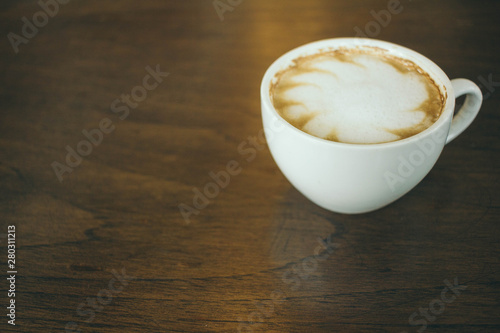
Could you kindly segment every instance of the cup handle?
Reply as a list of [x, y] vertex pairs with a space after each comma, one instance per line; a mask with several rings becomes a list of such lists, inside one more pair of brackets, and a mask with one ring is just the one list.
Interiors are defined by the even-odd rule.
[[455, 99], [463, 95], [467, 95], [464, 104], [454, 116], [451, 125], [446, 141], [446, 145], [453, 140], [465, 130], [470, 125], [477, 115], [481, 106], [483, 98], [481, 91], [475, 83], [466, 79], [455, 79], [451, 81], [455, 95]]

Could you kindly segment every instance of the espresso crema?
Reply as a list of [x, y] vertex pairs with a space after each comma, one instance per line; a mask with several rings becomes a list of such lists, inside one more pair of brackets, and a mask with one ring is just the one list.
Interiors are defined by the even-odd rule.
[[295, 59], [292, 65], [276, 74], [270, 88], [270, 97], [275, 108], [284, 119], [297, 128], [316, 137], [338, 142], [357, 144], [372, 144], [389, 142], [404, 139], [419, 133], [431, 126], [441, 115], [445, 102], [445, 97], [432, 77], [412, 61], [394, 56], [376, 48], [370, 50], [354, 48], [323, 51]]

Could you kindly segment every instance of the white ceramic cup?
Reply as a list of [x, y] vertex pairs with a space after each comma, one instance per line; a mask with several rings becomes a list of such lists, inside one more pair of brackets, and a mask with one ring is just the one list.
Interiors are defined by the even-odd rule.
[[[288, 52], [275, 61], [266, 72], [262, 80], [261, 89], [262, 118], [267, 141], [272, 155], [278, 166], [289, 181], [304, 195], [319, 206], [335, 212], [352, 214], [369, 212], [385, 206], [401, 197], [418, 184], [429, 172], [437, 160], [444, 146], [455, 138], [471, 124], [479, 111], [482, 101], [481, 91], [474, 82], [464, 79], [450, 80], [442, 70], [430, 60], [418, 53], [407, 48], [379, 40], [359, 38], [336, 38], [310, 43]], [[380, 47], [395, 56], [413, 61], [430, 75], [438, 85], [446, 98], [445, 106], [439, 119], [429, 128], [411, 137], [393, 142], [377, 144], [353, 144], [333, 142], [310, 135], [296, 128], [283, 119], [273, 106], [270, 95], [270, 88], [276, 73], [290, 66], [293, 59], [327, 49], [365, 47]], [[454, 116], [455, 98], [466, 94], [465, 103]]]

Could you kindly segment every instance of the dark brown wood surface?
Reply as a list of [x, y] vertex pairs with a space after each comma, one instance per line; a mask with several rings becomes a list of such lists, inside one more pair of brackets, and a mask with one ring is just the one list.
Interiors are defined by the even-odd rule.
[[[415, 1], [328, 0], [224, 0], [214, 1], [107, 0], [69, 1], [47, 7], [54, 17], [40, 14], [41, 6], [37, 1], [2, 0], [0, 7], [0, 246], [2, 281], [0, 285], [0, 332], [455, 332], [500, 332], [500, 214], [499, 205], [500, 1]], [[405, 197], [379, 211], [360, 215], [341, 215], [321, 209], [299, 194], [278, 170], [265, 143], [258, 138], [261, 127], [259, 85], [266, 68], [283, 53], [302, 44], [325, 38], [355, 36], [358, 29], [367, 35], [407, 46], [434, 60], [451, 78], [466, 77], [480, 85], [485, 97], [480, 115], [468, 130], [446, 147], [431, 173]], [[178, 205], [193, 206], [196, 189], [202, 190], [229, 165], [233, 172], [225, 188], [210, 188], [212, 196], [208, 205], [200, 199], [187, 224]], [[8, 226], [16, 226], [15, 298], [9, 296], [7, 257]], [[8, 323], [9, 300], [15, 300], [15, 326]], [[75, 156], [66, 161], [69, 148], [89, 153], [79, 161]], [[85, 144], [83, 130], [90, 132], [96, 144]], [[133, 93], [140, 102], [118, 102]], [[397, 6], [399, 13], [388, 12], [388, 6]], [[241, 144], [253, 153], [241, 154]], [[59, 167], [60, 182], [52, 165]], [[158, 70], [155, 79], [147, 74]], [[39, 26], [30, 27], [34, 18]]]

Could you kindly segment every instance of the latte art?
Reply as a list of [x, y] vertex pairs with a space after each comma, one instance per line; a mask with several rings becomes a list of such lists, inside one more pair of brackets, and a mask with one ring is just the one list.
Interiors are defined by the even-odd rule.
[[326, 51], [296, 59], [290, 67], [276, 74], [270, 90], [273, 105], [283, 118], [298, 129], [320, 138], [344, 143], [369, 144], [389, 142], [403, 139], [415, 135], [431, 126], [439, 117], [444, 106], [445, 98], [436, 84], [428, 74], [411, 61], [380, 52], [353, 49], [349, 50]]

